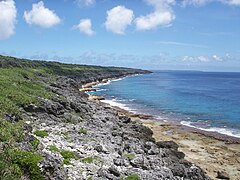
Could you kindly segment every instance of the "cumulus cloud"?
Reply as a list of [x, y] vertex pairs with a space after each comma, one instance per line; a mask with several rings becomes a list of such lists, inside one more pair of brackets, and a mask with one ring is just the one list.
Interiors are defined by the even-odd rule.
[[175, 3], [175, 0], [145, 0], [147, 3], [148, 4], [154, 7], [154, 11], [151, 13], [145, 16], [141, 16], [137, 18], [136, 19], [135, 21], [137, 30], [148, 30], [156, 28], [160, 26], [166, 26], [171, 25], [175, 18], [175, 15], [172, 9], [172, 7]]
[[79, 24], [73, 27], [76, 29], [79, 29], [80, 32], [86, 35], [91, 36], [95, 34], [95, 33], [92, 29], [92, 24], [90, 19], [81, 19]]
[[131, 25], [132, 21], [133, 21], [134, 15], [133, 11], [130, 9], [128, 9], [123, 6], [117, 6], [111, 9], [112, 10], [107, 11], [107, 17], [106, 19], [105, 26], [107, 30], [117, 34], [125, 34], [125, 29], [126, 31], [127, 26]]
[[41, 1], [37, 3], [32, 5], [32, 10], [28, 11], [25, 11], [24, 14], [25, 21], [29, 24], [34, 24], [44, 28], [49, 28], [60, 23], [61, 20], [60, 19], [53, 10], [49, 10], [49, 9], [45, 7], [43, 1]]
[[96, 3], [96, 0], [78, 0], [74, 1], [78, 4], [78, 6], [82, 7], [85, 6], [90, 6]]
[[208, 3], [215, 2], [219, 2], [230, 5], [240, 5], [240, 0], [183, 0], [182, 3], [182, 4], [184, 7], [188, 5], [201, 6], [202, 6]]
[[15, 5], [14, 1], [12, 0], [8, 0], [4, 1], [0, 1], [0, 40], [6, 39], [13, 35], [16, 32], [14, 32], [16, 20], [17, 11]]

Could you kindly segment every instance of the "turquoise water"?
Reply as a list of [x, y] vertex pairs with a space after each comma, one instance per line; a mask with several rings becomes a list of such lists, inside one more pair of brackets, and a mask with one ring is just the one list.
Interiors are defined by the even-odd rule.
[[154, 71], [152, 74], [133, 76], [125, 78], [124, 79], [97, 86], [97, 92], [91, 92], [103, 96], [107, 99], [104, 101], [121, 107], [134, 112], [150, 114], [162, 120], [167, 120], [175, 121], [184, 125], [195, 127], [207, 131], [214, 131], [232, 136], [239, 137], [240, 139], [240, 73], [228, 73], [208, 72], [186, 71]]

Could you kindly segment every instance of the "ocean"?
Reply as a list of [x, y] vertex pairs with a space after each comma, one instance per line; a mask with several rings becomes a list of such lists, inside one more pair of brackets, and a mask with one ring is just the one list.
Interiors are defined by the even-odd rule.
[[112, 81], [104, 84], [100, 84], [96, 86], [97, 90], [96, 92], [90, 92], [90, 93], [106, 97], [105, 98], [104, 102], [117, 106], [135, 113], [142, 113], [152, 115], [156, 118], [162, 121], [169, 121], [207, 131], [223, 134], [240, 138], [240, 73], [220, 72], [181, 71], [154, 71], [150, 74], [138, 75]]

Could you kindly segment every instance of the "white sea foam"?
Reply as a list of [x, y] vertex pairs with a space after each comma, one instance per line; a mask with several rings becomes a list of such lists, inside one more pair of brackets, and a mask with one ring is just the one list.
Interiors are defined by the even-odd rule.
[[103, 86], [107, 85], [114, 81], [119, 81], [125, 78], [118, 78], [120, 79], [108, 80], [107, 82], [101, 83], [98, 84], [93, 86], [93, 87], [97, 88], [95, 87]]
[[96, 89], [97, 92], [106, 91], [108, 90], [106, 89]]
[[125, 104], [121, 103], [115, 99], [111, 99], [113, 100], [100, 100], [103, 102], [108, 104], [112, 106], [118, 107], [125, 110], [132, 112], [135, 112], [134, 109], [132, 109]]
[[240, 132], [236, 132], [232, 129], [214, 127], [208, 128], [195, 127], [197, 126], [192, 125], [192, 122], [186, 121], [181, 121], [181, 123], [182, 125], [198, 129], [209, 132], [215, 132], [226, 135], [234, 137], [240, 138]]
[[120, 78], [111, 80], [109, 80], [113, 82], [122, 80], [126, 78], [127, 77], [122, 77], [124, 78]]
[[96, 85], [92, 86], [95, 88], [101, 86], [107, 85], [110, 84], [111, 81], [109, 79], [108, 81], [104, 83], [100, 83]]

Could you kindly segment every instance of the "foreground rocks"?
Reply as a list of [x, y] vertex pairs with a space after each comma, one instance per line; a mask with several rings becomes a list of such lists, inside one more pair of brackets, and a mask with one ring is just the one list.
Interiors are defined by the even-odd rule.
[[[32, 135], [40, 140], [40, 144], [36, 150], [45, 158], [40, 164], [41, 169], [44, 174], [46, 179], [94, 179], [98, 180], [111, 179], [115, 180], [129, 177], [133, 177], [145, 180], [153, 180], [166, 179], [179, 180], [183, 179], [196, 180], [202, 180], [209, 179], [200, 168], [189, 162], [184, 159], [184, 154], [178, 151], [178, 145], [172, 141], [166, 142], [156, 142], [152, 136], [153, 132], [148, 128], [140, 124], [135, 123], [125, 116], [119, 116], [117, 111], [110, 108], [108, 106], [92, 100], [89, 100], [85, 94], [79, 90], [83, 83], [104, 79], [114, 74], [106, 74], [100, 77], [97, 75], [87, 79], [84, 77], [60, 78], [56, 79], [54, 83], [46, 84], [49, 90], [57, 95], [52, 99], [39, 99], [39, 106], [33, 105], [24, 108], [32, 126], [33, 126]], [[40, 137], [33, 134], [37, 130], [46, 131], [48, 135], [44, 137]], [[119, 76], [126, 75], [121, 73]]]
[[223, 171], [218, 171], [217, 174], [217, 178], [220, 179], [230, 179], [229, 175], [225, 172]]

